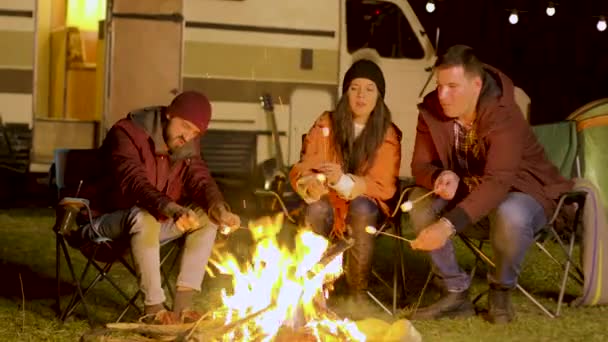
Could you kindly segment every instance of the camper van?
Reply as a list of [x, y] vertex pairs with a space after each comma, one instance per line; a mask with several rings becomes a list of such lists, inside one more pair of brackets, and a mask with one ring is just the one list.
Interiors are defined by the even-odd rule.
[[[6, 51], [0, 57], [0, 98], [3, 123], [22, 123], [34, 130], [30, 170], [47, 171], [56, 148], [88, 148], [98, 146], [106, 131], [130, 110], [140, 107], [168, 103], [179, 90], [201, 90], [210, 97], [214, 109], [210, 130], [258, 132], [256, 158], [257, 164], [275, 157], [279, 149], [286, 164], [298, 161], [303, 135], [323, 111], [332, 109], [341, 92], [340, 80], [352, 62], [360, 58], [369, 58], [377, 62], [385, 74], [387, 91], [386, 100], [395, 122], [403, 132], [401, 177], [410, 177], [409, 163], [413, 152], [418, 101], [434, 87], [431, 72], [436, 55], [432, 44], [407, 0], [96, 0], [4, 0], [0, 6], [0, 42]], [[260, 95], [269, 93], [273, 106], [264, 110], [260, 104]], [[280, 146], [276, 146], [272, 133], [278, 133]]]

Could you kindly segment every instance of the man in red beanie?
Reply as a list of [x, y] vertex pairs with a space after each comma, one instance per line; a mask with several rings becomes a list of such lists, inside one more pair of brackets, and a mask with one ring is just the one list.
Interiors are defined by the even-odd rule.
[[[84, 238], [105, 237], [115, 240], [128, 237], [139, 278], [139, 283], [144, 299], [146, 321], [157, 324], [169, 324], [196, 320], [200, 315], [191, 309], [192, 299], [195, 292], [200, 290], [206, 267], [215, 239], [218, 227], [240, 227], [240, 218], [231, 212], [200, 154], [200, 137], [207, 129], [211, 114], [211, 106], [205, 95], [192, 91], [179, 94], [168, 107], [160, 106], [143, 108], [129, 113], [126, 118], [119, 120], [109, 131], [101, 147], [102, 164], [107, 166], [104, 179], [93, 185], [93, 194], [90, 198], [93, 218], [90, 225], [83, 227]], [[164, 310], [165, 295], [161, 285], [160, 262], [160, 246], [185, 234], [185, 241], [177, 283], [177, 289], [172, 311]], [[83, 194], [91, 190], [83, 189]]]

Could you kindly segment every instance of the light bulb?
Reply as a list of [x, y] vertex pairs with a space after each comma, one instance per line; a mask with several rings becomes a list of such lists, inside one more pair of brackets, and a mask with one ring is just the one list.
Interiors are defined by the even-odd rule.
[[511, 24], [517, 24], [518, 22], [518, 14], [516, 12], [512, 12], [509, 17], [508, 19]]
[[602, 32], [606, 30], [607, 26], [607, 23], [605, 18], [601, 16], [597, 23], [597, 27], [598, 31]]
[[433, 1], [428, 1], [425, 7], [427, 12], [430, 13], [434, 12], [435, 8], [435, 5]]
[[554, 6], [555, 5], [550, 4], [550, 6], [549, 4], [546, 10], [546, 14], [549, 16], [554, 16], [556, 12], [556, 10]]

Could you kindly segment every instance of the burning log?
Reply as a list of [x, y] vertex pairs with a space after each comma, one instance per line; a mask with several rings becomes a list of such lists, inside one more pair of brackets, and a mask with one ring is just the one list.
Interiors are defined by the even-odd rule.
[[308, 277], [313, 278], [317, 275], [326, 267], [337, 257], [341, 255], [350, 248], [354, 246], [354, 238], [345, 238], [335, 243], [328, 248], [325, 252], [321, 259], [312, 269], [308, 271]]

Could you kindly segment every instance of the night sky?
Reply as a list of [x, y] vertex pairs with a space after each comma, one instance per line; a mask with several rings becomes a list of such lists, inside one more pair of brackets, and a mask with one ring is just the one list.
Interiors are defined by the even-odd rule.
[[[531, 124], [537, 124], [561, 121], [579, 107], [593, 100], [608, 97], [608, 30], [600, 32], [595, 28], [600, 15], [605, 15], [608, 21], [608, 0], [566, 0], [556, 1], [556, 13], [552, 18], [546, 15], [547, 0], [436, 0], [436, 9], [432, 14], [425, 11], [426, 0], [408, 0], [434, 43], [436, 28], [440, 27], [439, 54], [452, 44], [466, 44], [475, 48], [482, 61], [499, 68], [531, 97]], [[523, 11], [519, 16], [519, 22], [515, 25], [508, 23], [509, 10], [514, 8]]]

